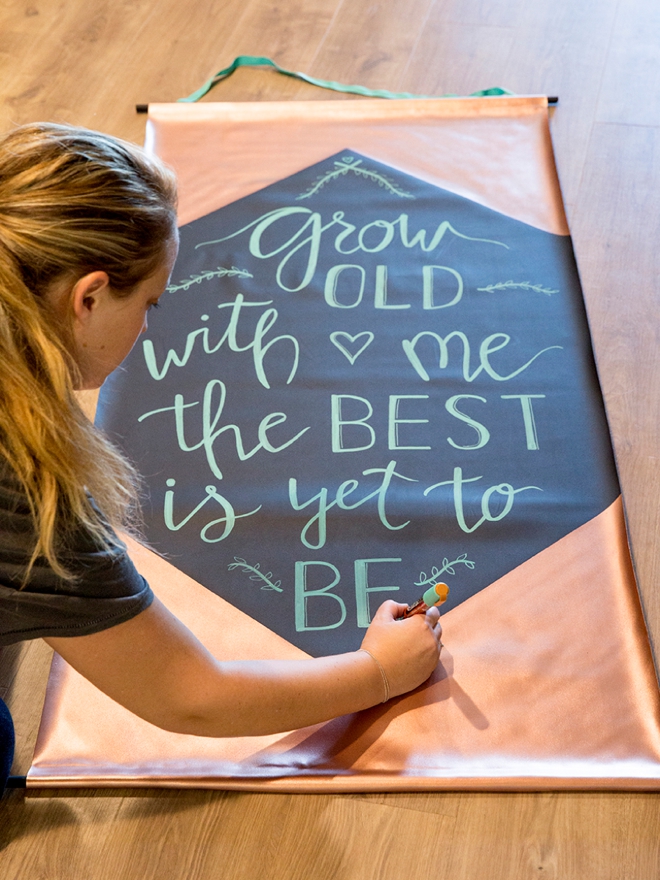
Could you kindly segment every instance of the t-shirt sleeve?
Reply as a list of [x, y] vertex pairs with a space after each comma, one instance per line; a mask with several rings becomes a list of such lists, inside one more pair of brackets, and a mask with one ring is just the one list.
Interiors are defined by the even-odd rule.
[[106, 629], [130, 619], [148, 607], [154, 599], [149, 584], [139, 574], [124, 549], [99, 547], [83, 527], [72, 531], [61, 559], [74, 576], [74, 580], [65, 580], [58, 576], [43, 558], [37, 561], [25, 586], [21, 586], [34, 542], [32, 521], [27, 504], [15, 481], [8, 477], [5, 469], [0, 482], [0, 645], [41, 637], [63, 637], [86, 635]]

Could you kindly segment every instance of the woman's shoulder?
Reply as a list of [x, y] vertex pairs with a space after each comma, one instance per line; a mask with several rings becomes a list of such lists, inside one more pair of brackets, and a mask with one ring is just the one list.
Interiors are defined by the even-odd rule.
[[43, 557], [38, 558], [31, 568], [29, 578], [25, 578], [35, 544], [35, 529], [26, 496], [19, 481], [5, 460], [0, 459], [0, 645], [28, 638], [89, 634], [127, 620], [148, 606], [153, 598], [150, 588], [136, 570], [120, 540], [110, 532], [108, 544], [102, 545], [82, 524], [68, 523], [64, 533], [60, 559], [73, 578], [65, 579], [58, 575]]

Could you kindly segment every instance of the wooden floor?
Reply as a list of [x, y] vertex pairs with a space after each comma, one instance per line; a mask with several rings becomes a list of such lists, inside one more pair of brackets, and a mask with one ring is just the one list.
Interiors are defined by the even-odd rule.
[[[318, 77], [424, 94], [465, 93], [496, 84], [520, 93], [544, 93], [561, 97], [551, 122], [559, 170], [575, 244], [619, 467], [642, 598], [656, 656], [660, 647], [660, 445], [658, 437], [660, 422], [660, 3], [653, 0], [301, 0], [4, 0], [0, 4], [0, 129], [31, 120], [56, 120], [85, 125], [142, 142], [145, 119], [134, 112], [136, 102], [167, 101], [186, 95], [239, 54], [260, 54]], [[0, 876], [6, 880], [82, 880], [251, 878], [505, 880], [539, 877], [566, 880], [655, 880], [660, 874], [660, 799], [657, 795], [592, 793], [317, 796], [258, 795], [212, 792], [95, 792], [37, 797], [13, 790], [0, 801]], [[42, 644], [4, 650], [0, 658], [0, 690], [16, 716], [19, 744], [14, 773], [24, 773], [29, 766], [49, 658]], [[336, 96], [267, 72], [240, 71], [208, 96], [214, 100], [328, 99]]]

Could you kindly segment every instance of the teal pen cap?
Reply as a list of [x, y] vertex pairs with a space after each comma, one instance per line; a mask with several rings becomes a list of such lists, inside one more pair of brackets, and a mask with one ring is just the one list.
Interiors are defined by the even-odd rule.
[[418, 613], [425, 613], [430, 607], [442, 605], [447, 599], [449, 592], [449, 587], [444, 583], [437, 583], [427, 590], [420, 599], [405, 609], [403, 616], [405, 618]]

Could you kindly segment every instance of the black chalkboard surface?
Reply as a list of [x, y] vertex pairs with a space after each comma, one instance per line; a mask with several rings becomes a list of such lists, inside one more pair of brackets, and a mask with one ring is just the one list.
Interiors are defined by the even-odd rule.
[[137, 464], [146, 481], [146, 535], [151, 545], [187, 574], [313, 656], [357, 648], [373, 611], [386, 597], [411, 603], [435, 580], [446, 580], [451, 590], [446, 609], [452, 608], [603, 511], [620, 494], [570, 238], [544, 232], [353, 152], [344, 151], [182, 227], [180, 252], [170, 286], [132, 353], [101, 389], [97, 421]]

